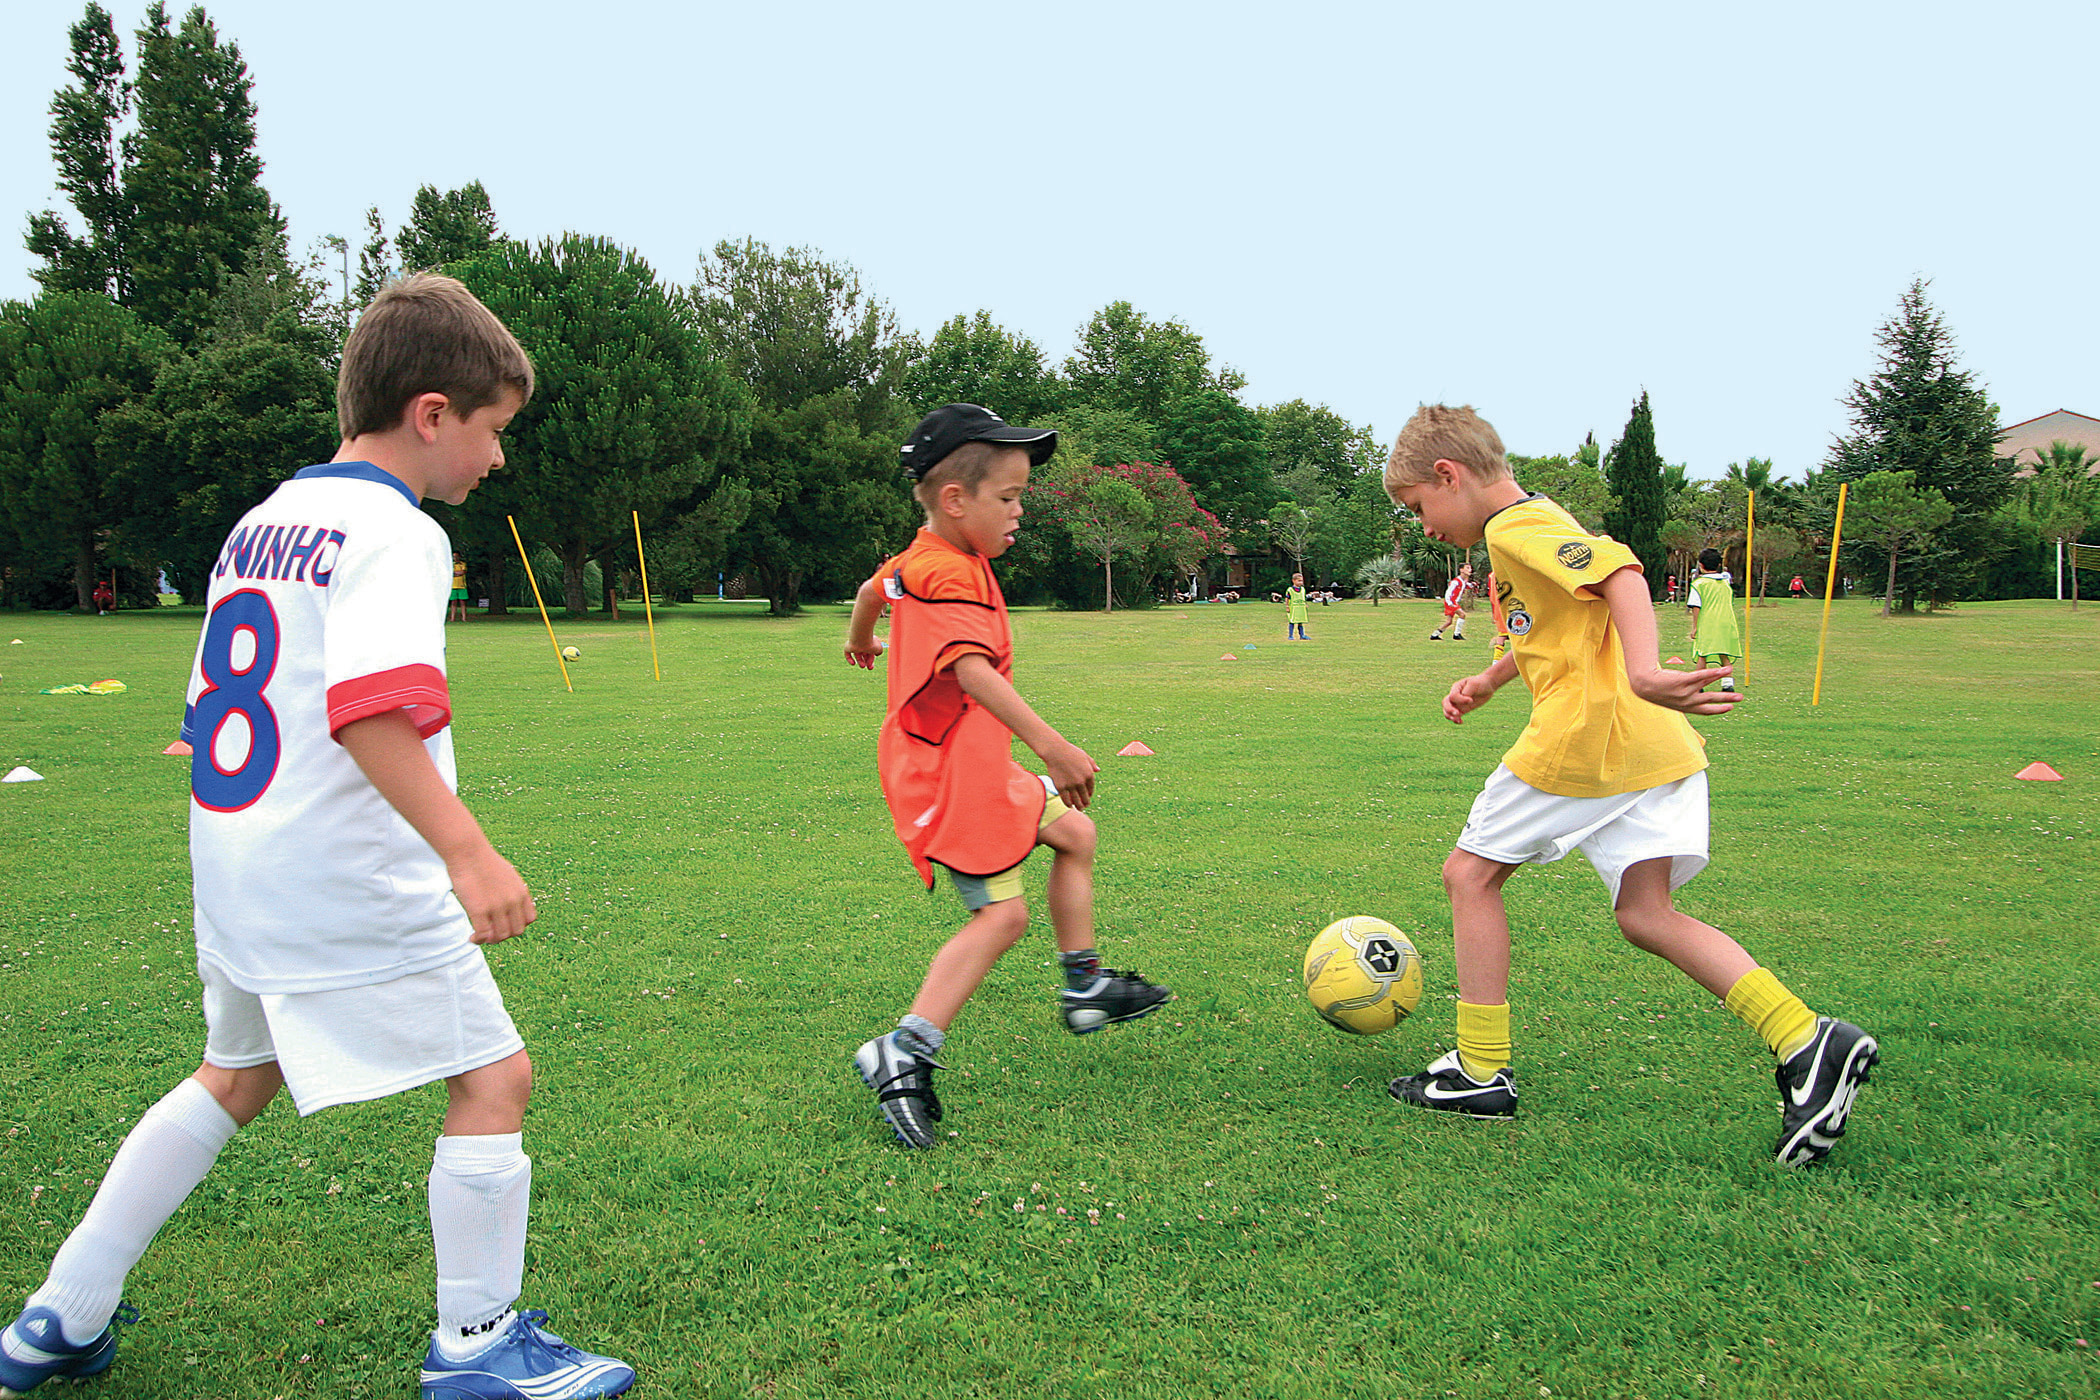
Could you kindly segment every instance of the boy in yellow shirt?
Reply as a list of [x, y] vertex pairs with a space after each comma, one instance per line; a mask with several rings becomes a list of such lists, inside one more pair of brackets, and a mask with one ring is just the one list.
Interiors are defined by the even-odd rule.
[[1671, 895], [1708, 862], [1708, 803], [1703, 744], [1683, 714], [1723, 715], [1743, 696], [1703, 690], [1726, 670], [1673, 671], [1660, 667], [1650, 589], [1632, 552], [1616, 541], [1588, 534], [1564, 509], [1516, 485], [1496, 431], [1469, 408], [1429, 406], [1418, 411], [1397, 438], [1384, 475], [1389, 496], [1418, 517], [1429, 536], [1463, 548], [1486, 540], [1513, 648], [1483, 672], [1455, 682], [1442, 706], [1456, 724], [1519, 674], [1534, 697], [1530, 723], [1484, 787], [1442, 872], [1453, 910], [1455, 967], [1459, 985], [1458, 1048], [1389, 1088], [1403, 1102], [1480, 1117], [1511, 1116], [1517, 1106], [1506, 1000], [1511, 939], [1500, 888], [1519, 866], [1583, 851], [1611, 893], [1618, 927], [1633, 946], [1664, 958], [1719, 998], [1767, 1042], [1776, 1058], [1783, 1126], [1774, 1155], [1788, 1165], [1818, 1161], [1832, 1148], [1879, 1052], [1877, 1041], [1855, 1026], [1815, 1014], [1725, 933], [1674, 909]]

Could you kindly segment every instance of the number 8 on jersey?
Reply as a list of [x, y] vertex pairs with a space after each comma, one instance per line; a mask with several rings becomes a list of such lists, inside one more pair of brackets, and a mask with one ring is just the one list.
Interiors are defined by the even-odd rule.
[[192, 792], [198, 804], [218, 812], [236, 812], [258, 802], [276, 775], [280, 752], [280, 734], [276, 715], [264, 693], [276, 669], [280, 642], [278, 619], [268, 597], [258, 590], [245, 589], [229, 595], [212, 609], [200, 649], [199, 667], [205, 687], [194, 702], [192, 725], [196, 738], [192, 763]]

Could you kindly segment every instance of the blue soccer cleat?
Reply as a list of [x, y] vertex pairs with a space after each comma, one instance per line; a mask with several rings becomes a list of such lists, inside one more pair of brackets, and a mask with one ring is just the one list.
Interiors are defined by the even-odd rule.
[[76, 1346], [66, 1341], [56, 1312], [44, 1306], [29, 1307], [0, 1334], [0, 1397], [12, 1398], [26, 1395], [48, 1379], [82, 1379], [100, 1374], [110, 1366], [116, 1351], [118, 1326], [137, 1321], [137, 1310], [121, 1305], [109, 1324], [87, 1344]]
[[420, 1374], [421, 1400], [592, 1400], [624, 1394], [636, 1381], [633, 1369], [621, 1361], [584, 1352], [543, 1328], [548, 1313], [537, 1309], [518, 1314], [501, 1338], [465, 1361], [447, 1360], [433, 1339]]

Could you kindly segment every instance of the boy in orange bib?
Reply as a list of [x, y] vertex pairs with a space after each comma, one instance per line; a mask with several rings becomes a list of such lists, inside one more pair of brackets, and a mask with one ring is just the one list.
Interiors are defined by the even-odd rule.
[[[907, 1148], [931, 1147], [942, 1112], [931, 1078], [950, 1023], [993, 965], [1027, 930], [1019, 866], [1039, 843], [1055, 851], [1046, 894], [1064, 971], [1063, 1017], [1074, 1035], [1151, 1013], [1171, 996], [1135, 973], [1101, 968], [1091, 923], [1095, 824], [1086, 815], [1099, 765], [1040, 718], [1012, 686], [1012, 635], [1001, 591], [989, 563], [1012, 545], [1029, 472], [1056, 451], [1056, 431], [1015, 427], [975, 404], [950, 404], [923, 419], [900, 452], [927, 521], [907, 550], [885, 562], [857, 593], [844, 652], [849, 663], [869, 669], [886, 649], [873, 630], [886, 608], [891, 614], [887, 714], [878, 739], [878, 768], [895, 829], [922, 881], [931, 889], [935, 864], [945, 868], [972, 917], [934, 957], [917, 996], [895, 1030], [862, 1044], [854, 1059], [887, 1122]], [[1045, 763], [1049, 777], [1035, 775], [1010, 757], [1017, 736]]]

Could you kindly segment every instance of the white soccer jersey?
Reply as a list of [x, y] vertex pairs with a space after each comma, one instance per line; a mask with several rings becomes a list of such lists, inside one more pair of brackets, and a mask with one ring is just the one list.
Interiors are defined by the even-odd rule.
[[365, 462], [306, 467], [243, 517], [223, 547], [210, 580], [207, 617], [188, 688], [182, 736], [192, 745], [191, 847], [198, 952], [244, 990], [260, 993], [320, 991], [386, 981], [444, 964], [465, 952], [470, 926], [438, 855], [376, 790], [333, 735], [349, 722], [397, 709], [409, 710], [443, 779], [455, 789], [443, 622], [452, 571], [449, 538], [397, 478]]

